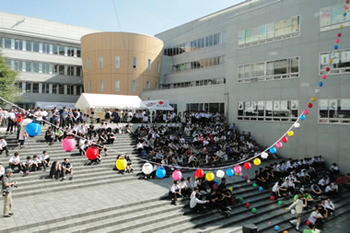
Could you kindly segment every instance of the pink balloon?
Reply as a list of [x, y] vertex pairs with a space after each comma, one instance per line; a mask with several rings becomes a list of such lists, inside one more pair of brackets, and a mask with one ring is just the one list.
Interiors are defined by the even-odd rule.
[[322, 77], [322, 79], [327, 79], [327, 75], [324, 74]]
[[181, 180], [182, 176], [182, 172], [179, 170], [175, 170], [172, 174], [172, 178], [176, 181]]
[[75, 147], [76, 146], [76, 142], [74, 138], [71, 137], [67, 137], [63, 140], [62, 145], [63, 149], [68, 152], [72, 151]]
[[234, 168], [235, 173], [239, 173], [238, 174], [242, 172], [242, 167], [240, 165], [236, 165]]
[[307, 109], [305, 109], [304, 112], [305, 115], [309, 114], [309, 110]]
[[341, 42], [340, 41], [338, 37], [335, 41], [337, 43]]
[[345, 10], [348, 10], [348, 6], [346, 4], [344, 7]]
[[281, 142], [278, 142], [275, 144], [277, 148], [281, 148], [283, 146]]

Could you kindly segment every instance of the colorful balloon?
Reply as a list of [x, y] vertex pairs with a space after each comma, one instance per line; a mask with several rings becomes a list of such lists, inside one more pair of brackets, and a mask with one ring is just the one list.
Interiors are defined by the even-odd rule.
[[72, 151], [75, 147], [76, 146], [76, 142], [74, 138], [72, 137], [66, 137], [62, 142], [62, 146], [64, 150], [68, 152]]
[[202, 169], [197, 169], [195, 173], [195, 177], [196, 175], [199, 179], [200, 178], [204, 177], [204, 170]]
[[277, 151], [275, 147], [271, 147], [269, 151], [270, 151], [271, 154], [277, 153], [275, 152]]
[[276, 145], [277, 148], [280, 148], [284, 145], [280, 142], [277, 142]]
[[312, 97], [311, 100], [313, 102], [317, 101], [316, 100], [316, 97]]
[[307, 226], [311, 225], [310, 224], [310, 221], [306, 221]]
[[86, 157], [90, 160], [94, 160], [98, 157], [99, 153], [99, 151], [97, 147], [96, 146], [93, 146], [89, 147], [86, 151]]
[[172, 178], [176, 181], [181, 180], [182, 176], [182, 172], [179, 170], [175, 170], [172, 174]]
[[166, 169], [165, 171], [164, 167], [159, 167], [156, 171], [156, 176], [161, 179], [165, 177], [166, 175]]
[[259, 189], [260, 193], [261, 192], [263, 191], [263, 187], [260, 186]]
[[300, 123], [298, 122], [296, 122], [292, 125], [296, 128], [299, 128], [300, 127]]
[[312, 102], [311, 104], [310, 102], [308, 105], [308, 108], [312, 108], [313, 106]]
[[226, 175], [230, 177], [234, 175], [234, 172], [232, 168], [228, 168], [226, 171]]
[[306, 116], [305, 115], [301, 115], [300, 118], [300, 120], [305, 120], [306, 118]]
[[250, 207], [250, 203], [248, 201], [246, 204], [246, 208], [249, 208]]
[[275, 198], [272, 194], [270, 197], [271, 202], [272, 201], [276, 199]]
[[277, 225], [274, 227], [275, 231], [279, 231], [280, 229], [281, 228]]
[[294, 134], [294, 132], [293, 131], [289, 131], [287, 132], [288, 136], [292, 137]]
[[[151, 174], [153, 170], [153, 168], [152, 164], [151, 164], [147, 162], [148, 163], [145, 163], [142, 167], [142, 172], [147, 175]], [[181, 174], [181, 171], [180, 172]]]
[[25, 129], [27, 133], [30, 137], [34, 137], [40, 134], [41, 130], [41, 125], [35, 122], [32, 122], [28, 124], [27, 125]]
[[279, 200], [278, 203], [278, 205], [282, 205], [283, 204], [282, 200]]
[[288, 233], [288, 231], [286, 230], [284, 230], [283, 233]]
[[288, 141], [288, 138], [284, 136], [283, 138], [282, 136], [282, 142], [285, 143]]
[[20, 117], [16, 119], [16, 122], [19, 123], [24, 119]]
[[[336, 51], [338, 49], [338, 45], [335, 45], [334, 48]], [[341, 24], [340, 26], [342, 26]]]
[[268, 153], [264, 152], [261, 153], [261, 158], [266, 159], [268, 158]]
[[254, 213], [254, 215], [257, 211], [257, 209], [256, 208], [252, 208], [252, 213]]
[[249, 162], [245, 162], [244, 164], [244, 168], [248, 170], [251, 168], [251, 163]]
[[255, 158], [253, 161], [253, 163], [257, 166], [261, 164], [261, 160], [259, 158]]
[[307, 109], [305, 109], [304, 112], [305, 115], [308, 115], [309, 114], [309, 110]]
[[214, 180], [215, 176], [213, 172], [211, 171], [210, 171], [206, 174], [206, 178], [209, 182], [210, 181]]
[[322, 77], [322, 79], [325, 79], [323, 80], [327, 79], [327, 75], [324, 74]]
[[337, 43], [341, 42], [340, 41], [340, 39], [338, 38], [334, 41]]
[[116, 162], [116, 166], [119, 171], [123, 171], [125, 170], [127, 166], [127, 162], [125, 158], [124, 157], [120, 157]]
[[248, 179], [248, 175], [244, 175], [244, 179], [247, 180]]
[[255, 182], [253, 185], [254, 188], [257, 188], [257, 184]]
[[330, 67], [326, 67], [325, 71], [326, 70], [328, 73], [330, 71]]
[[235, 173], [239, 173], [238, 174], [242, 171], [242, 167], [240, 165], [236, 165], [234, 168]]
[[219, 170], [216, 172], [216, 176], [219, 178], [223, 178], [225, 176], [225, 172], [223, 170]]

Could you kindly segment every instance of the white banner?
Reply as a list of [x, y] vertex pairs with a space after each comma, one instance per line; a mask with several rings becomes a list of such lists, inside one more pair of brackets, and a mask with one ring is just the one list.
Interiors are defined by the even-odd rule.
[[68, 110], [68, 108], [75, 109], [75, 103], [71, 103], [57, 102], [36, 102], [36, 107], [40, 107], [42, 109], [54, 109], [52, 108], [57, 107], [59, 109], [63, 109], [61, 108], [66, 107]]

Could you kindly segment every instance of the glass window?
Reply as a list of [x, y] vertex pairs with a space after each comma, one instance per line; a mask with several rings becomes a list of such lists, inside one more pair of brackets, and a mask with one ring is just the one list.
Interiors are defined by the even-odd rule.
[[22, 50], [23, 48], [23, 41], [21, 40], [15, 40], [15, 49], [18, 50]]
[[31, 63], [33, 64], [33, 68], [32, 72], [39, 73], [39, 64], [40, 63], [36, 62]]
[[133, 69], [136, 69], [137, 67], [137, 57], [133, 57], [132, 65]]
[[121, 57], [117, 56], [115, 58], [115, 68], [120, 68], [120, 58]]
[[22, 71], [22, 61], [16, 60], [14, 62], [14, 70], [18, 71]]
[[26, 91], [27, 93], [31, 93], [32, 91], [32, 83], [28, 83], [27, 81], [26, 86]]
[[146, 81], [146, 89], [150, 89], [150, 82], [148, 81]]
[[149, 70], [151, 70], [151, 59], [148, 59], [148, 61], [147, 65], [148, 63], [147, 68]]
[[103, 86], [103, 80], [100, 80], [100, 88], [99, 88], [102, 93], [104, 89]]
[[67, 75], [72, 76], [74, 76], [74, 66], [68, 66], [67, 69]]
[[47, 63], [43, 63], [42, 66], [42, 73], [48, 73], [46, 74], [50, 73], [50, 65]]
[[42, 93], [47, 94], [49, 93], [49, 84], [47, 83], [42, 83]]
[[67, 51], [67, 55], [73, 57], [74, 55], [74, 48], [70, 47], [68, 47]]
[[5, 38], [4, 41], [4, 47], [7, 49], [11, 49], [11, 39], [9, 38]]
[[92, 90], [91, 80], [89, 80], [88, 83], [88, 89], [90, 93]]
[[287, 73], [288, 65], [288, 60], [286, 59], [282, 59], [284, 60], [278, 60], [274, 62], [274, 75], [281, 74], [285, 74]]
[[136, 90], [136, 80], [133, 80], [132, 83], [132, 92], [135, 92]]
[[61, 95], [65, 94], [64, 91], [64, 85], [63, 84], [59, 84], [58, 87], [58, 89], [59, 93], [57, 94], [63, 94]]
[[33, 52], [39, 52], [39, 43], [35, 42], [33, 42]]
[[39, 83], [33, 83], [33, 93], [39, 93]]
[[103, 57], [101, 56], [99, 56], [99, 61], [98, 59], [99, 63], [99, 68], [103, 68]]
[[292, 58], [291, 61], [291, 73], [298, 73], [299, 71], [299, 59], [297, 56], [296, 58]]
[[69, 85], [65, 85], [67, 86], [67, 95], [72, 95], [73, 93], [73, 86]]
[[26, 64], [26, 68], [25, 71], [28, 72], [32, 72], [33, 68], [33, 63], [29, 61], [26, 61], [25, 64]]
[[76, 76], [81, 77], [82, 73], [82, 68], [79, 66], [77, 66], [76, 69]]
[[52, 92], [53, 94], [57, 94], [58, 89], [57, 88], [58, 84], [53, 84], [52, 87]]
[[0, 36], [0, 48], [3, 48], [3, 37]]
[[77, 85], [76, 90], [76, 95], [80, 95], [82, 92], [83, 87], [81, 85]]
[[115, 91], [119, 92], [120, 90], [120, 80], [115, 80]]
[[90, 58], [87, 58], [87, 68], [89, 71], [90, 67]]
[[65, 53], [65, 47], [60, 45], [58, 47], [58, 53], [59, 55], [63, 55], [64, 57]]
[[49, 54], [50, 52], [50, 45], [45, 43], [43, 43], [42, 46], [42, 53], [44, 53]]
[[266, 64], [266, 75], [273, 75], [274, 73], [274, 62], [272, 61], [268, 62]]
[[53, 47], [53, 54], [58, 55], [59, 54], [58, 51], [58, 46], [57, 45], [53, 45], [52, 49]]
[[81, 50], [79, 49], [77, 49], [77, 57], [81, 57]]

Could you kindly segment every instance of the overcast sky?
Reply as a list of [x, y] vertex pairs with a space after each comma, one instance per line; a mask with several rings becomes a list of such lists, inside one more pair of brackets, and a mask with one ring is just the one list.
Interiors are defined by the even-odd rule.
[[244, 1], [245, 0], [2, 0], [0, 10], [5, 12], [50, 20], [80, 26], [92, 28], [104, 31], [119, 31], [139, 33], [149, 35], [154, 35], [190, 21], [223, 9]]

